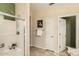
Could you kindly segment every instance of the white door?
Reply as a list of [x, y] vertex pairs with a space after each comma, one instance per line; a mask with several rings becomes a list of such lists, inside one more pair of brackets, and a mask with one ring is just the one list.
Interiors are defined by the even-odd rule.
[[50, 50], [55, 51], [58, 49], [57, 46], [57, 39], [56, 41], [57, 37], [56, 39], [57, 35], [56, 36], [57, 32], [57, 24], [56, 26], [57, 22], [54, 18], [50, 18], [50, 17], [46, 19], [46, 45], [47, 47], [46, 48]]
[[61, 51], [65, 49], [66, 47], [66, 20], [64, 19], [60, 19], [59, 22], [59, 51]]

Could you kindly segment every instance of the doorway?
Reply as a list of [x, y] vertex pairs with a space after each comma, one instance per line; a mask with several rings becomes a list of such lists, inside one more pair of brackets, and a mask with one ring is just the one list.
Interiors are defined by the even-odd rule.
[[66, 46], [73, 47], [71, 48], [76, 48], [76, 16], [71, 16], [67, 17], [63, 17], [66, 21]]
[[[76, 48], [76, 16], [65, 16], [67, 17], [62, 17], [60, 18], [61, 22], [59, 22], [59, 40], [60, 40], [59, 45], [59, 49], [63, 50], [62, 49], [64, 48], [65, 50], [66, 46], [73, 48]], [[63, 35], [63, 36], [62, 37], [62, 35]], [[61, 37], [62, 38], [60, 38], [60, 37]], [[64, 45], [63, 46], [63, 44], [64, 44]]]

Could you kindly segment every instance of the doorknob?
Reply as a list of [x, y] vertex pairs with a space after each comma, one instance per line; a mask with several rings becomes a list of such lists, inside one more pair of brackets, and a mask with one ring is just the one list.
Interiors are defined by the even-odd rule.
[[18, 35], [21, 33], [18, 31], [15, 33]]
[[51, 38], [55, 37], [53, 36], [52, 34]]

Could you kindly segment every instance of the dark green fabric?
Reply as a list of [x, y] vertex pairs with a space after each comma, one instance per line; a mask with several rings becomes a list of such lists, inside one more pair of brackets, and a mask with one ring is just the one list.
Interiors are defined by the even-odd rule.
[[[13, 15], [15, 15], [15, 4], [13, 3], [0, 3], [0, 11]], [[4, 16], [4, 19], [11, 20], [16, 20], [14, 18], [6, 16]]]
[[13, 3], [0, 3], [0, 11], [7, 13], [14, 15], [15, 15], [15, 4]]

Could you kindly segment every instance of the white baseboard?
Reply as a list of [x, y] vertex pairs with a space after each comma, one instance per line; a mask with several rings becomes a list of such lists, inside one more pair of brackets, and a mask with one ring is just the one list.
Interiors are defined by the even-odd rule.
[[45, 47], [41, 47], [36, 45], [30, 45], [32, 46], [43, 49], [47, 49]]
[[[51, 49], [47, 49], [47, 48], [35, 45], [30, 45], [38, 48], [44, 49], [47, 50], [45, 49], [49, 50]], [[50, 50], [55, 52], [58, 53], [58, 51]]]

